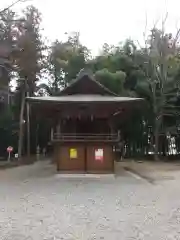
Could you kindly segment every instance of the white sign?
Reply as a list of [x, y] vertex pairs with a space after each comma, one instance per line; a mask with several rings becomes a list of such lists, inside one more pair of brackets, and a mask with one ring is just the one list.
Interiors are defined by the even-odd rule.
[[95, 160], [98, 161], [103, 161], [103, 149], [95, 149]]
[[10, 145], [7, 149], [8, 155], [8, 161], [12, 160], [11, 159], [11, 152], [13, 151], [13, 147], [11, 146]]
[[7, 152], [12, 152], [13, 151], [13, 147], [9, 146], [7, 149]]

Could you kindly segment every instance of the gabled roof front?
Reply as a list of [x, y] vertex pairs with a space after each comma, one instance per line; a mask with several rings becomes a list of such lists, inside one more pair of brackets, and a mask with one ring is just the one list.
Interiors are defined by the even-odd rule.
[[68, 86], [60, 92], [60, 96], [65, 95], [84, 94], [89, 94], [102, 95], [117, 96], [116, 94], [112, 92], [107, 88], [101, 84], [97, 81], [95, 79], [92, 72], [91, 71], [86, 69], [82, 69], [79, 73], [77, 78], [68, 85], [70, 86]]
[[28, 99], [26, 100], [35, 104], [40, 104], [44, 105], [48, 104], [48, 105], [52, 104], [60, 107], [61, 106], [69, 104], [76, 104], [80, 105], [85, 104], [89, 105], [98, 104], [104, 104], [102, 105], [109, 104], [115, 106], [119, 109], [119, 105], [127, 106], [132, 106], [132, 105], [137, 107], [144, 100], [140, 98], [118, 97], [120, 96], [118, 96], [102, 85], [97, 81], [94, 79], [93, 74], [88, 71], [83, 69], [84, 70], [81, 70], [77, 78], [67, 87], [63, 90], [61, 92], [59, 96], [55, 96], [33, 97], [29, 97], [25, 99]]

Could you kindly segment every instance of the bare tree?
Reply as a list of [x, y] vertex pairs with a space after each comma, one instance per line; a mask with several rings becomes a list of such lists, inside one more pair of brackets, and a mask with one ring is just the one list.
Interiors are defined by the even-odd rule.
[[159, 148], [159, 142], [160, 134], [164, 134], [163, 124], [166, 116], [170, 116], [173, 117], [179, 115], [179, 111], [173, 106], [172, 102], [174, 98], [176, 90], [180, 88], [180, 84], [175, 75], [177, 74], [179, 67], [179, 48], [180, 30], [179, 28], [174, 36], [170, 33], [166, 33], [165, 26], [168, 15], [167, 13], [165, 17], [162, 21], [162, 25], [160, 29], [156, 27], [156, 25], [152, 28], [151, 33], [148, 39], [145, 44], [147, 58], [145, 62], [146, 68], [146, 75], [147, 81], [144, 83], [140, 83], [141, 86], [147, 94], [151, 100], [152, 109], [154, 118], [154, 135], [154, 156], [155, 160], [158, 160]]

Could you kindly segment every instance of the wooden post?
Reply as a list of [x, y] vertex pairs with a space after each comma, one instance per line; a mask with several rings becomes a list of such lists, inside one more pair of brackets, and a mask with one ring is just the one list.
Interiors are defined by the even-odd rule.
[[28, 101], [27, 103], [27, 153], [28, 159], [30, 156], [30, 107]]
[[114, 132], [113, 122], [112, 119], [109, 119], [109, 121], [110, 133], [113, 134]]
[[[116, 154], [113, 150], [115, 149], [114, 146], [115, 148], [114, 144], [112, 147], [113, 155], [112, 164], [113, 172], [115, 172], [115, 166]], [[111, 117], [109, 120], [110, 134], [113, 134], [114, 132], [113, 121]]]
[[[30, 155], [30, 111], [29, 102], [26, 103], [26, 107], [27, 113], [26, 111], [27, 117], [27, 155], [29, 159]], [[28, 84], [27, 80], [28, 81], [27, 77], [25, 77], [25, 83], [26, 93], [26, 97], [29, 97], [29, 89]]]
[[20, 161], [22, 156], [23, 142], [23, 132], [24, 122], [23, 118], [25, 105], [25, 89], [23, 89], [21, 103], [20, 117], [19, 124], [19, 132], [18, 147], [18, 157]]
[[57, 138], [58, 137], [59, 139], [61, 132], [61, 121], [60, 118], [56, 127]]
[[53, 141], [54, 137], [54, 131], [52, 126], [51, 131], [51, 141]]

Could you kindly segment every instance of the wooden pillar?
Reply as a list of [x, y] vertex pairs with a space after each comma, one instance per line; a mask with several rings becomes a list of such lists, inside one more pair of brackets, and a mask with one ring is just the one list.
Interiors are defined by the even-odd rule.
[[27, 107], [26, 111], [27, 109], [27, 157], [30, 158], [31, 151], [30, 140], [30, 108], [29, 103], [28, 101], [26, 107]]
[[[110, 134], [114, 134], [115, 132], [113, 119], [111, 118], [109, 118], [109, 121], [108, 121], [110, 129]], [[115, 147], [116, 146], [112, 145], [112, 150], [113, 152], [112, 157], [113, 155], [112, 159], [113, 157], [112, 162], [112, 167], [114, 173], [115, 170], [115, 166], [114, 162], [115, 158], [116, 158], [115, 153], [114, 151]]]
[[115, 133], [114, 127], [113, 120], [111, 117], [108, 121], [110, 130], [110, 133], [113, 134]]
[[61, 120], [59, 118], [57, 125], [56, 124], [56, 129], [57, 137], [60, 137], [61, 131]]
[[54, 137], [54, 130], [52, 126], [51, 131], [51, 141], [53, 141]]
[[[61, 148], [60, 150], [60, 145], [58, 142], [56, 145], [55, 143], [54, 150], [54, 157], [57, 167], [57, 171], [60, 171], [59, 162], [61, 159], [59, 159]], [[60, 139], [61, 135], [61, 120], [60, 116], [58, 116], [58, 120], [56, 126], [56, 133], [57, 135], [56, 134], [57, 139]]]

